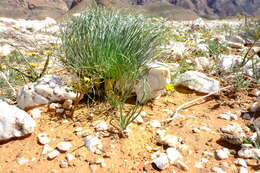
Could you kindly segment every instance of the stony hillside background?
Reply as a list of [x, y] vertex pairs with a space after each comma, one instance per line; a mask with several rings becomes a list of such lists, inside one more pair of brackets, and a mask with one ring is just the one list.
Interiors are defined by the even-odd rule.
[[254, 16], [260, 16], [260, 0], [0, 0], [0, 17], [24, 18], [25, 19], [42, 19], [46, 16], [57, 18], [63, 15], [71, 9], [75, 7], [79, 9], [89, 6], [93, 7], [97, 5], [101, 5], [109, 7], [126, 8], [132, 9], [143, 13], [147, 13], [152, 15], [165, 16], [169, 17], [173, 19], [184, 20], [189, 20], [194, 19], [200, 16], [208, 18], [213, 18], [233, 16], [238, 14]]

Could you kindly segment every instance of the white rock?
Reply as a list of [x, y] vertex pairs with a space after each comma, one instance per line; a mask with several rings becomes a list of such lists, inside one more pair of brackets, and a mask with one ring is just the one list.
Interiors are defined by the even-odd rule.
[[172, 164], [177, 160], [181, 158], [182, 158], [182, 157], [181, 153], [177, 150], [175, 149], [177, 148], [171, 148], [171, 147], [167, 149], [166, 152], [168, 159], [170, 164]]
[[220, 59], [220, 67], [224, 70], [229, 70], [233, 67], [235, 67], [239, 65], [243, 58], [242, 56], [234, 55], [221, 55], [219, 59]]
[[205, 126], [201, 126], [200, 128], [199, 126], [199, 130], [206, 131], [207, 132], [211, 131], [211, 129]]
[[68, 162], [65, 160], [61, 160], [59, 165], [61, 169], [62, 168], [68, 168], [69, 166]]
[[59, 142], [56, 147], [57, 147], [57, 149], [63, 152], [65, 152], [69, 150], [72, 146], [70, 142], [64, 142], [66, 141], [62, 142]]
[[180, 75], [177, 79], [175, 83], [176, 86], [180, 86], [179, 85], [187, 87], [190, 89], [203, 93], [210, 93], [219, 91], [219, 81], [213, 79], [208, 77], [204, 74], [199, 72], [193, 71], [186, 71], [186, 72]]
[[232, 35], [227, 39], [231, 42], [240, 43], [241, 44], [245, 44], [246, 43], [244, 39], [241, 37], [237, 35]]
[[164, 135], [166, 136], [163, 136], [160, 138], [160, 142], [163, 144], [167, 145], [171, 147], [176, 147], [180, 144], [181, 140], [181, 139], [175, 136], [171, 135]]
[[240, 159], [236, 159], [234, 162], [234, 164], [239, 165], [237, 166], [247, 167], [247, 163], [246, 160], [242, 159], [238, 158]]
[[53, 111], [54, 110], [61, 108], [63, 106], [59, 103], [52, 103], [49, 105], [49, 109]]
[[43, 147], [43, 149], [41, 153], [41, 155], [44, 155], [51, 151], [55, 150], [47, 144], [46, 143]]
[[16, 49], [8, 44], [3, 44], [5, 45], [0, 46], [0, 54], [8, 55], [13, 51]]
[[226, 148], [222, 148], [224, 149], [220, 149], [216, 150], [216, 158], [220, 160], [228, 159], [230, 154], [229, 150]]
[[161, 140], [163, 136], [164, 137], [166, 133], [166, 130], [164, 130], [158, 129], [157, 131], [156, 129], [156, 134], [159, 135], [159, 136]]
[[196, 28], [203, 28], [207, 27], [207, 26], [203, 19], [201, 18], [199, 18], [193, 21], [192, 22], [191, 27], [195, 29]]
[[200, 162], [195, 162], [194, 167], [195, 167], [199, 169], [203, 168], [203, 164]]
[[230, 42], [226, 42], [227, 45], [232, 48], [238, 49], [242, 49], [244, 46], [244, 45], [240, 43]]
[[237, 120], [237, 118], [238, 120], [237, 115], [233, 114], [228, 112], [229, 113], [226, 113], [219, 115], [220, 120], [221, 119], [230, 120], [234, 119], [232, 120]]
[[244, 137], [246, 136], [243, 130], [240, 126], [240, 125], [236, 123], [233, 123], [229, 124], [220, 128], [220, 129], [223, 133], [227, 133], [232, 135], [240, 137]]
[[200, 131], [200, 129], [198, 128], [193, 128], [192, 131], [194, 133], [199, 133]]
[[17, 95], [17, 104], [20, 108], [25, 109], [51, 103], [54, 102], [58, 102], [70, 99], [75, 101], [77, 94], [71, 91], [73, 90], [67, 86], [66, 85], [64, 81], [60, 77], [53, 75], [46, 75], [34, 82], [35, 83], [30, 83], [20, 88]]
[[75, 159], [73, 155], [71, 153], [67, 153], [65, 157], [67, 161], [71, 161]]
[[107, 122], [103, 121], [96, 121], [94, 122], [93, 123], [94, 127], [96, 131], [105, 131], [109, 129], [109, 126]]
[[66, 99], [64, 103], [63, 104], [63, 108], [68, 110], [72, 108], [73, 104], [73, 100], [69, 99], [67, 101]]
[[161, 126], [161, 125], [160, 121], [156, 120], [152, 120], [149, 122], [149, 126], [155, 128], [160, 128]]
[[56, 150], [54, 150], [48, 154], [48, 159], [52, 160], [53, 159], [57, 157], [59, 154], [60, 156], [60, 152], [59, 151], [55, 149]]
[[188, 171], [189, 169], [189, 167], [183, 162], [179, 160], [177, 160], [176, 163], [175, 163], [178, 168], [184, 171]]
[[163, 170], [169, 167], [169, 161], [167, 155], [164, 153], [160, 153], [157, 158], [156, 158], [152, 161], [156, 166], [158, 168], [161, 170]]
[[140, 80], [136, 86], [135, 88], [135, 92], [137, 96], [137, 100], [142, 103], [154, 98], [159, 97], [164, 93], [164, 90], [167, 84], [169, 84], [171, 81], [170, 69], [167, 67], [163, 65], [158, 63], [155, 63], [148, 66], [151, 68], [148, 75], [143, 78], [145, 79]]
[[254, 157], [260, 157], [260, 149], [254, 148], [242, 148], [242, 149], [238, 151], [238, 156], [242, 158], [246, 158], [246, 159]]
[[218, 167], [214, 167], [213, 169], [212, 167], [212, 171], [216, 173], [226, 173], [226, 172], [222, 170], [222, 169]]
[[22, 157], [18, 157], [16, 160], [17, 164], [22, 165], [28, 163], [30, 160], [27, 158]]
[[240, 167], [239, 169], [239, 173], [248, 173], [248, 172], [247, 168], [243, 167]]
[[97, 154], [101, 154], [103, 149], [103, 145], [101, 141], [98, 137], [94, 136], [88, 136], [84, 138], [85, 145], [89, 151]]
[[56, 113], [60, 114], [64, 113], [65, 110], [63, 109], [56, 109]]
[[195, 57], [195, 61], [194, 59], [197, 69], [202, 70], [209, 69], [212, 65], [209, 60], [208, 58], [204, 57], [197, 57], [196, 59]]
[[37, 108], [33, 108], [35, 109], [30, 110], [30, 116], [31, 114], [32, 118], [37, 119], [41, 117], [41, 111], [42, 113], [41, 109]]
[[133, 116], [137, 116], [136, 117], [134, 120], [135, 123], [139, 124], [143, 124], [144, 122], [144, 121], [141, 115], [138, 115], [137, 113]]
[[37, 135], [38, 141], [39, 143], [43, 145], [47, 144], [52, 140], [49, 139], [47, 134], [45, 133], [40, 133]]
[[32, 133], [33, 132], [36, 125], [36, 123], [31, 117], [31, 116], [24, 111], [13, 105], [10, 105], [0, 100], [0, 109], [1, 107], [0, 116], [0, 141], [3, 140], [7, 140], [14, 137], [21, 137]]

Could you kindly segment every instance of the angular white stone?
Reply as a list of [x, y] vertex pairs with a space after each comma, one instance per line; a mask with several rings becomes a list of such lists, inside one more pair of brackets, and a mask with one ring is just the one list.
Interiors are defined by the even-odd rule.
[[97, 154], [101, 154], [103, 149], [103, 145], [101, 141], [98, 137], [94, 136], [88, 136], [84, 138], [85, 145], [89, 151]]
[[181, 139], [175, 136], [171, 135], [164, 135], [166, 136], [162, 136], [160, 140], [161, 143], [167, 145], [171, 147], [177, 147], [180, 143]]
[[30, 110], [30, 116], [31, 114], [32, 118], [37, 119], [41, 117], [41, 111], [42, 113], [41, 109], [37, 108], [33, 108], [35, 109]]
[[103, 121], [96, 121], [94, 122], [93, 123], [94, 127], [96, 131], [105, 131], [109, 129], [109, 126], [107, 122]]
[[69, 150], [72, 146], [70, 142], [59, 142], [56, 147], [57, 147], [57, 149], [63, 152], [65, 152]]
[[229, 158], [230, 153], [228, 149], [226, 148], [222, 148], [224, 149], [220, 149], [216, 150], [216, 158], [220, 160], [227, 159]]
[[152, 120], [149, 122], [149, 126], [155, 128], [160, 128], [161, 126], [161, 125], [160, 121], [156, 120]]
[[188, 171], [189, 169], [189, 167], [183, 162], [179, 160], [177, 160], [176, 163], [175, 163], [178, 168], [184, 171]]
[[242, 149], [238, 151], [238, 156], [242, 158], [246, 158], [247, 159], [255, 157], [260, 157], [260, 149], [254, 148], [242, 148]]
[[237, 123], [232, 123], [227, 125], [226, 125], [220, 128], [220, 132], [221, 131], [224, 133], [226, 133], [240, 137], [245, 137], [245, 134], [243, 130], [239, 124]]
[[47, 144], [46, 143], [43, 147], [43, 149], [41, 153], [41, 155], [44, 155], [51, 151], [55, 150]]
[[40, 133], [37, 135], [38, 141], [39, 143], [43, 145], [47, 144], [52, 140], [49, 139], [47, 134], [45, 133]]
[[57, 157], [59, 154], [60, 156], [60, 152], [59, 151], [55, 149], [56, 150], [54, 150], [48, 154], [48, 159], [52, 160], [53, 159]]
[[161, 153], [156, 157], [158, 158], [156, 158], [152, 161], [156, 166], [158, 168], [161, 170], [163, 170], [167, 168], [168, 166], [169, 168], [169, 161], [167, 155], [165, 153]]
[[216, 173], [226, 173], [226, 172], [222, 170], [222, 169], [218, 167], [214, 167], [213, 169], [212, 167], [212, 171]]
[[140, 80], [138, 84], [137, 84], [135, 88], [135, 92], [137, 96], [137, 100], [140, 102], [145, 102], [151, 99], [161, 96], [167, 84], [169, 84], [171, 81], [170, 69], [163, 65], [158, 63], [153, 64], [149, 65], [149, 68], [151, 68], [148, 75], [143, 78], [145, 79]]
[[204, 74], [200, 72], [192, 71], [187, 71], [179, 76], [175, 83], [176, 86], [180, 86], [178, 85], [184, 86], [190, 89], [203, 93], [210, 93], [219, 91], [219, 81], [213, 79], [208, 77]]
[[24, 111], [13, 105], [10, 105], [0, 100], [0, 109], [1, 107], [0, 116], [0, 141], [2, 140], [6, 140], [15, 137], [21, 137], [32, 133], [33, 132], [36, 125], [36, 122], [32, 119], [30, 115]]
[[234, 162], [236, 165], [241, 166], [246, 168], [247, 167], [247, 163], [246, 160], [242, 159], [238, 158], [240, 159], [236, 159]]
[[75, 158], [71, 153], [67, 153], [66, 156], [65, 156], [67, 161], [71, 161], [75, 159]]
[[182, 158], [182, 156], [180, 152], [175, 148], [171, 148], [171, 147], [167, 149], [166, 152], [168, 159], [170, 163], [171, 164], [175, 163], [175, 161], [181, 158]]

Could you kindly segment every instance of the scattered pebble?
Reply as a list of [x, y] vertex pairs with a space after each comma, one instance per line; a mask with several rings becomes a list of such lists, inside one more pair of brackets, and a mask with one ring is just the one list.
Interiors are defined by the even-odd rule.
[[30, 160], [26, 158], [22, 157], [20, 157], [16, 158], [16, 160], [17, 164], [22, 165], [28, 163]]
[[220, 149], [216, 150], [216, 158], [220, 160], [228, 159], [229, 157], [230, 152], [229, 151], [227, 148], [222, 148], [224, 149]]
[[229, 124], [220, 128], [220, 130], [224, 133], [226, 133], [240, 137], [244, 137], [246, 136], [243, 130], [239, 124], [235, 123], [230, 123], [232, 124]]
[[45, 133], [40, 133], [37, 135], [38, 141], [39, 143], [43, 145], [47, 144], [52, 140], [49, 139], [47, 134]]
[[234, 164], [235, 164], [239, 166], [245, 167], [246, 169], [247, 165], [247, 163], [244, 159], [238, 158], [240, 159], [236, 159], [234, 162]]
[[238, 156], [242, 158], [249, 158], [256, 157], [260, 157], [260, 149], [254, 148], [242, 148], [242, 149], [238, 151]]
[[160, 121], [156, 120], [151, 120], [149, 123], [150, 127], [155, 128], [160, 128], [161, 126], [161, 125]]
[[72, 146], [70, 142], [59, 142], [56, 147], [58, 148], [58, 150], [62, 151], [60, 152], [64, 152], [68, 151], [71, 147]]
[[225, 171], [218, 167], [214, 167], [213, 169], [212, 167], [212, 171], [216, 173], [227, 173]]
[[200, 128], [199, 126], [199, 129], [207, 132], [211, 131], [211, 129], [205, 126], [201, 126]]
[[43, 147], [43, 151], [42, 149], [41, 155], [47, 154], [49, 152], [53, 150], [55, 150], [47, 144], [46, 143]]
[[184, 171], [188, 171], [189, 169], [189, 167], [183, 162], [179, 160], [177, 160], [176, 163], [175, 163], [178, 168]]
[[156, 158], [152, 161], [156, 166], [158, 168], [161, 170], [163, 170], [169, 167], [169, 161], [167, 155], [164, 153], [160, 153], [156, 156], [158, 157]]
[[243, 167], [240, 167], [239, 169], [239, 173], [248, 173], [248, 172], [247, 168]]
[[49, 105], [49, 109], [52, 111], [56, 110], [57, 109], [62, 107], [62, 105], [58, 103], [52, 103]]
[[230, 113], [226, 113], [219, 115], [220, 120], [221, 119], [230, 120], [237, 120], [237, 118], [238, 120], [237, 115]]
[[170, 164], [172, 164], [177, 160], [181, 158], [182, 158], [182, 157], [181, 153], [177, 150], [175, 149], [177, 148], [168, 148], [166, 151], [167, 156], [169, 160]]
[[74, 160], [74, 156], [70, 153], [67, 153], [65, 157], [67, 161], [71, 161]]
[[103, 149], [103, 146], [101, 141], [98, 137], [94, 136], [88, 136], [84, 138], [85, 145], [89, 151], [97, 154], [101, 154]]
[[37, 108], [32, 109], [30, 112], [30, 116], [31, 114], [32, 118], [37, 119], [41, 117], [41, 111], [42, 113], [41, 109]]
[[94, 127], [96, 131], [105, 131], [109, 129], [109, 126], [107, 122], [103, 121], [95, 121], [97, 122], [93, 122]]
[[64, 109], [70, 110], [71, 109], [73, 105], [73, 101], [69, 99], [67, 100], [65, 100], [62, 106]]
[[199, 133], [200, 131], [200, 129], [198, 128], [193, 128], [192, 131], [194, 133]]
[[144, 121], [141, 115], [136, 115], [138, 114], [134, 115], [137, 116], [134, 120], [135, 123], [139, 124], [143, 124], [144, 122]]
[[171, 135], [164, 135], [166, 136], [162, 136], [160, 140], [160, 144], [161, 143], [165, 145], [168, 145], [170, 147], [176, 147], [181, 143], [181, 139], [175, 136]]
[[60, 153], [59, 151], [55, 149], [56, 150], [54, 150], [48, 154], [48, 159], [52, 160], [53, 159], [57, 157]]
[[61, 160], [59, 164], [60, 168], [68, 168], [69, 166], [68, 162], [65, 160]]

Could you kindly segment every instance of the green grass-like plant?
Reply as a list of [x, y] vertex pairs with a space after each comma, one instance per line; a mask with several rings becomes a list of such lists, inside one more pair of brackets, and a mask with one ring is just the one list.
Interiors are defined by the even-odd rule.
[[[163, 36], [167, 33], [167, 29], [161, 24], [155, 23], [140, 15], [129, 13], [120, 12], [115, 10], [107, 10], [103, 8], [98, 8], [96, 9], [91, 9], [79, 16], [68, 22], [62, 27], [61, 34], [62, 45], [61, 49], [64, 56], [61, 56], [61, 60], [67, 68], [70, 71], [75, 74], [80, 78], [85, 78], [94, 79], [100, 82], [100, 86], [99, 89], [103, 89], [107, 100], [113, 107], [121, 110], [126, 100], [130, 97], [136, 82], [144, 76], [149, 70], [146, 65], [153, 60], [157, 52], [157, 48], [163, 40]], [[120, 128], [124, 130], [128, 124], [128, 120], [133, 121], [133, 118], [123, 118], [122, 111], [121, 112], [119, 123]], [[129, 116], [133, 116], [132, 112]]]

